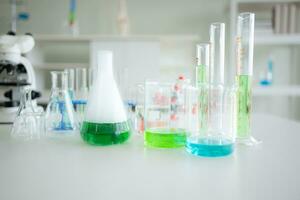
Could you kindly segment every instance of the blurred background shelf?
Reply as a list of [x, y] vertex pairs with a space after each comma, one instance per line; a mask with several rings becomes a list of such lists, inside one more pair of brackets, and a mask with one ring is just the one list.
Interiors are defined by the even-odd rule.
[[51, 34], [47, 35], [35, 35], [35, 39], [38, 41], [45, 42], [81, 42], [102, 41], [154, 41], [166, 41], [170, 40], [185, 41], [199, 41], [201, 36], [197, 35], [192, 35], [187, 34], [177, 35], [132, 35], [128, 36], [112, 35], [75, 35], [77, 36], [59, 34], [55, 35], [56, 34]]
[[277, 34], [269, 35], [265, 34], [267, 35], [256, 35], [255, 38], [255, 44], [258, 45], [300, 45], [300, 34]]
[[256, 96], [298, 96], [299, 98], [300, 94], [300, 85], [288, 85], [284, 86], [266, 86], [264, 87], [260, 86], [254, 87], [253, 91], [253, 95]]
[[54, 70], [62, 70], [66, 68], [86, 68], [90, 65], [87, 63], [43, 63], [39, 64], [35, 64], [35, 66], [37, 69]]

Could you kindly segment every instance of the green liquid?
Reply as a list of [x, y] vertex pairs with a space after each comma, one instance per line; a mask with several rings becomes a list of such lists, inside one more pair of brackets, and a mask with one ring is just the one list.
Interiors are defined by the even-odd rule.
[[181, 147], [185, 146], [186, 140], [186, 132], [182, 129], [177, 129], [173, 130], [169, 129], [147, 129], [145, 132], [144, 141], [145, 139], [145, 144], [148, 146], [154, 147], [171, 148]]
[[238, 104], [237, 129], [237, 137], [240, 138], [248, 138], [250, 135], [250, 121], [251, 103], [251, 99], [252, 95], [251, 91], [252, 85], [252, 77], [248, 75], [241, 75], [237, 76], [238, 87], [237, 100]]
[[207, 74], [207, 67], [204, 65], [200, 65], [196, 67], [196, 85], [198, 86], [204, 84], [206, 84], [208, 82], [207, 77], [208, 79]]
[[113, 123], [93, 123], [84, 121], [82, 125], [80, 133], [83, 140], [88, 143], [94, 145], [98, 145], [102, 146], [107, 145], [117, 144], [125, 142], [129, 138], [130, 134], [130, 130], [129, 126], [127, 122]]
[[205, 131], [206, 133], [208, 120], [207, 118], [209, 116], [207, 115], [208, 109], [208, 91], [206, 87], [207, 87], [208, 79], [207, 70], [207, 66], [203, 65], [200, 65], [196, 67], [196, 85], [199, 89], [200, 90], [199, 95], [199, 119], [200, 132], [204, 133]]

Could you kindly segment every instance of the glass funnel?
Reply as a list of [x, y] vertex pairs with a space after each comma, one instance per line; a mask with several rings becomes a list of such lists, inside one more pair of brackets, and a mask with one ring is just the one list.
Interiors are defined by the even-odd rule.
[[46, 111], [46, 115], [47, 129], [49, 131], [59, 131], [57, 132], [71, 131], [78, 129], [78, 125], [77, 122], [72, 103], [68, 89], [68, 79], [67, 72], [61, 71], [52, 71], [51, 73], [52, 83], [52, 87], [50, 96], [50, 100], [47, 107]]
[[81, 133], [82, 139], [86, 142], [90, 144], [97, 145], [108, 145], [122, 143], [126, 141], [129, 137], [131, 132], [121, 96], [117, 85], [113, 75], [113, 55], [111, 51], [98, 51], [98, 64], [97, 69], [94, 70], [95, 75], [95, 79], [90, 90], [84, 119], [81, 129]]

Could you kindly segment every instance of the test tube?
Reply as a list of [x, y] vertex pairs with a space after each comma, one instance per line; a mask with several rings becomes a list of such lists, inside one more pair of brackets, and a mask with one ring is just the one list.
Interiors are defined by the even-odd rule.
[[209, 96], [208, 104], [209, 108], [208, 109], [208, 119], [209, 127], [214, 130], [220, 130], [221, 132], [222, 126], [222, 105], [223, 101], [224, 79], [224, 63], [225, 41], [225, 24], [217, 22], [218, 23], [212, 23], [210, 27], [210, 41], [211, 47], [209, 75], [209, 91], [208, 98]]
[[255, 13], [240, 13], [238, 17], [236, 44], [236, 55], [237, 61], [236, 65], [237, 69], [237, 78], [236, 76], [238, 86], [237, 99], [238, 106], [237, 111], [237, 142], [248, 145], [252, 145], [260, 143], [251, 136], [250, 125], [251, 104], [252, 90], [253, 61], [254, 34]]
[[74, 93], [75, 89], [75, 69], [71, 68], [63, 70], [67, 73], [68, 81], [68, 88], [69, 94], [71, 99], [73, 100], [75, 95]]
[[196, 78], [196, 86], [199, 90], [199, 102], [198, 106], [199, 114], [198, 118], [199, 122], [199, 131], [204, 134], [207, 130], [208, 114], [208, 86], [209, 72], [210, 48], [210, 44], [208, 43], [202, 43], [197, 45], [197, 57]]
[[196, 77], [196, 85], [197, 87], [203, 84], [207, 84], [208, 83], [209, 71], [209, 55], [210, 47], [209, 43], [201, 43], [197, 45], [197, 58]]
[[87, 69], [85, 68], [76, 68], [76, 99], [72, 101], [75, 108], [78, 121], [80, 126], [81, 126], [82, 123], [84, 118], [84, 114], [87, 102], [88, 94], [87, 72]]
[[87, 83], [87, 69], [85, 68], [76, 68], [76, 91], [87, 90], [88, 86]]
[[93, 81], [95, 81], [95, 76], [94, 78], [96, 70], [92, 67], [91, 66], [88, 70], [88, 89], [91, 89], [93, 84]]
[[225, 42], [225, 25], [226, 24], [217, 22], [218, 23], [212, 23], [210, 27], [210, 36], [211, 50], [210, 59], [211, 57], [210, 63], [211, 61], [210, 70], [210, 83], [215, 84], [224, 84], [224, 62]]

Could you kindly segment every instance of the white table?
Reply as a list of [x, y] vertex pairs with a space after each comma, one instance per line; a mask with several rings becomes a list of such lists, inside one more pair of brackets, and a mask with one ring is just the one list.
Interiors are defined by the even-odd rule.
[[0, 200], [51, 200], [128, 199], [137, 199], [141, 200], [148, 199], [197, 199], [201, 200], [214, 199], [219, 200], [223, 199], [234, 200], [285, 200], [300, 199], [300, 123], [295, 122], [271, 116], [261, 115], [254, 115], [253, 132], [256, 137], [263, 140], [263, 143], [255, 147], [238, 146], [235, 152], [232, 156], [221, 158], [203, 158], [190, 155], [183, 149], [154, 149], [144, 148], [142, 136], [134, 136], [127, 144], [105, 147], [94, 147], [83, 143], [79, 137], [62, 137], [26, 142], [17, 141], [10, 138], [9, 127], [1, 127], [0, 132]]

